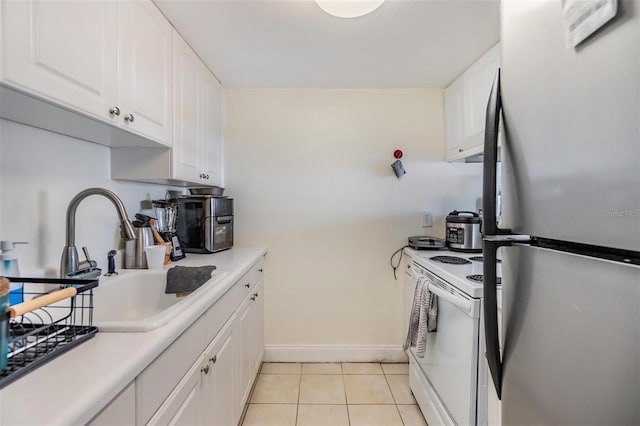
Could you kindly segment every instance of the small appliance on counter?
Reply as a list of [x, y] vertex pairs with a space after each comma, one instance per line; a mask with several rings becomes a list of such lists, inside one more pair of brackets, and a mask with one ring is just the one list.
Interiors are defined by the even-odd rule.
[[433, 237], [425, 236], [413, 236], [408, 238], [408, 246], [413, 249], [418, 250], [438, 250], [446, 248], [446, 241], [442, 239]]
[[193, 253], [212, 253], [232, 248], [233, 244], [233, 199], [227, 197], [207, 195], [189, 195], [175, 199], [178, 205], [176, 232], [183, 251]]
[[177, 203], [169, 200], [153, 200], [153, 206], [156, 217], [156, 226], [158, 231], [164, 240], [165, 241], [171, 243], [171, 251], [170, 260], [175, 261], [180, 260], [186, 257], [176, 232], [176, 223], [179, 207]]
[[469, 211], [460, 211], [454, 210], [447, 215], [446, 220], [446, 237], [447, 245], [451, 250], [465, 252], [482, 252], [482, 238], [481, 229], [482, 219], [478, 213]]

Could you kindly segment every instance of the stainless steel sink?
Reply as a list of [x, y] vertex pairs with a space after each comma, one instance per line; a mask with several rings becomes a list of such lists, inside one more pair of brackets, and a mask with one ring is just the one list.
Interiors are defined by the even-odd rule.
[[174, 294], [165, 294], [166, 278], [166, 270], [122, 270], [118, 276], [101, 277], [99, 287], [94, 289], [93, 312], [93, 324], [97, 326], [101, 332], [142, 332], [151, 330], [165, 325], [175, 316], [192, 304], [201, 294], [219, 283], [229, 273], [222, 271], [213, 271], [211, 279], [195, 291], [186, 296], [178, 297]]

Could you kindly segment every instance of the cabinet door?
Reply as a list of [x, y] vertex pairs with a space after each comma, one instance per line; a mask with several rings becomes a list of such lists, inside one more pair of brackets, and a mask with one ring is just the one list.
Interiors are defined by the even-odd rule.
[[236, 359], [238, 354], [235, 331], [231, 320], [216, 337], [206, 352], [208, 365], [210, 369], [205, 377], [207, 389], [207, 402], [205, 408], [205, 419], [204, 424], [218, 426], [224, 426], [237, 424], [240, 413], [236, 409], [235, 399], [236, 395], [235, 388]]
[[[464, 145], [477, 145], [479, 140], [482, 144], [482, 138], [472, 138], [484, 132], [485, 116], [488, 99], [493, 81], [500, 62], [500, 54], [499, 45], [496, 45], [469, 68], [464, 75], [464, 102], [465, 106], [464, 119], [464, 137], [466, 140]], [[468, 148], [471, 146], [463, 146], [463, 148]]]
[[202, 115], [200, 109], [202, 104], [201, 100], [200, 82], [202, 65], [199, 59], [178, 33], [174, 31], [173, 39], [174, 51], [174, 125], [172, 159], [173, 174], [175, 178], [189, 181], [198, 182], [202, 172], [200, 168], [201, 163], [199, 158], [202, 154], [201, 149], [201, 139], [200, 122]]
[[255, 313], [253, 318], [255, 331], [254, 357], [253, 373], [251, 379], [251, 383], [259, 370], [263, 358], [264, 352], [264, 290], [263, 281], [257, 285], [257, 297], [254, 309]]
[[448, 159], [462, 151], [462, 142], [464, 134], [464, 78], [461, 76], [452, 83], [445, 91], [445, 112], [446, 134], [446, 157]]
[[237, 407], [241, 410], [248, 397], [255, 374], [253, 370], [254, 366], [255, 327], [253, 318], [255, 314], [255, 297], [252, 293], [244, 302], [239, 309], [237, 313], [236, 324], [236, 329], [239, 334], [238, 342], [239, 346], [238, 355], [238, 361], [236, 379], [238, 386], [236, 400]]
[[222, 186], [222, 178], [221, 174], [222, 168], [222, 89], [220, 84], [207, 68], [203, 66], [203, 90], [202, 121], [203, 127], [202, 150], [203, 152], [201, 169], [204, 175], [203, 183]]
[[114, 119], [108, 112], [115, 104], [117, 93], [117, 1], [58, 1], [24, 0], [23, 1], [2, 1], [3, 51], [3, 67], [2, 72], [4, 81], [12, 86], [81, 112], [104, 119]]
[[162, 405], [147, 424], [150, 425], [183, 425], [188, 426], [204, 424], [203, 419], [204, 410], [207, 403], [205, 398], [204, 381], [206, 377], [207, 367], [207, 361], [204, 357], [200, 357], [185, 376], [179, 383]]
[[132, 382], [99, 413], [89, 422], [89, 426], [125, 426], [135, 424], [135, 386], [134, 382]]
[[118, 34], [119, 64], [119, 102], [121, 111], [120, 122], [129, 128], [171, 146], [172, 133], [172, 26], [150, 0], [119, 1], [119, 29]]

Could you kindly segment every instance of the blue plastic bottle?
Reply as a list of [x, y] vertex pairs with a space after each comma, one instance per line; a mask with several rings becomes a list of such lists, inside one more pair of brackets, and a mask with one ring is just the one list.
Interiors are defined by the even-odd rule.
[[[14, 242], [10, 241], [0, 241], [0, 250], [3, 250], [0, 254], [0, 275], [8, 277], [18, 277], [20, 276], [17, 256], [14, 250]], [[9, 305], [14, 305], [23, 302], [23, 282], [10, 282]]]

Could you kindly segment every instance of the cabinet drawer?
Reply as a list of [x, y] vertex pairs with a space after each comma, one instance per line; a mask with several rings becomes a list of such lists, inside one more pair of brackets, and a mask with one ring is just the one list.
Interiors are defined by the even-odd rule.
[[260, 260], [256, 264], [251, 267], [249, 271], [242, 276], [239, 281], [241, 285], [245, 290], [245, 294], [249, 294], [255, 287], [262, 278], [263, 274], [264, 266], [264, 258], [260, 258]]
[[207, 345], [214, 338], [237, 309], [240, 305], [246, 294], [246, 289], [242, 281], [237, 283], [221, 298], [212, 306], [209, 309], [204, 315], [205, 327], [205, 334]]
[[202, 316], [177, 339], [136, 378], [137, 424], [146, 424], [167, 397], [193, 364], [205, 348], [208, 341], [204, 339], [206, 324], [205, 316]]

